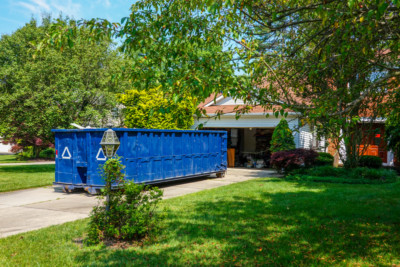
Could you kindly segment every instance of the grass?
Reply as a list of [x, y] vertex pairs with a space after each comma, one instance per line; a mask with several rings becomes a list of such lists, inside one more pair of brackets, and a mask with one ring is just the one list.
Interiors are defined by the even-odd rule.
[[103, 246], [83, 247], [73, 240], [83, 236], [87, 225], [87, 219], [0, 239], [0, 266], [22, 266], [26, 265], [49, 266], [143, 266], [230, 265], [245, 266], [270, 265], [287, 266], [294, 265], [387, 266], [400, 264], [400, 184], [364, 185], [350, 185], [287, 181], [279, 179], [265, 178], [231, 185], [163, 201], [162, 205], [168, 208], [168, 214], [162, 234], [157, 240], [140, 247], [132, 247], [124, 250], [107, 248]]
[[50, 164], [48, 165], [30, 165], [8, 166], [0, 166], [0, 192], [3, 192], [16, 190], [50, 185], [54, 182], [55, 164]]
[[16, 159], [16, 155], [0, 155], [0, 164], [7, 163], [24, 163], [28, 161], [21, 161]]

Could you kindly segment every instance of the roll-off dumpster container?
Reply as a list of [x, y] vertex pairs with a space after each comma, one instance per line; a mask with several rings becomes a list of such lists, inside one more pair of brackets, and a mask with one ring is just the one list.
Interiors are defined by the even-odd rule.
[[[125, 180], [132, 180], [136, 183], [156, 184], [165, 181], [205, 176], [215, 173], [219, 176], [225, 175], [227, 164], [227, 133], [223, 131], [166, 130], [131, 129], [117, 128], [115, 130], [121, 144], [116, 154], [121, 157], [122, 164], [126, 165], [125, 172]], [[104, 180], [101, 174], [101, 166], [107, 160], [101, 148], [100, 143], [103, 133], [108, 129], [79, 129], [69, 130], [58, 129], [52, 130], [55, 134], [56, 163], [55, 184], [62, 186], [65, 191], [70, 191], [76, 188], [83, 188], [92, 194], [104, 186]]]

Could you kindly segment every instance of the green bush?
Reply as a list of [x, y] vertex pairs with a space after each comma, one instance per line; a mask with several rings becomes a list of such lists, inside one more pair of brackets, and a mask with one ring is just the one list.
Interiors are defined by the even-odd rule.
[[359, 162], [359, 166], [362, 167], [375, 168], [375, 169], [383, 167], [382, 166], [382, 160], [381, 158], [376, 156], [372, 156], [364, 155], [365, 156], [361, 156]]
[[305, 168], [292, 171], [286, 178], [292, 180], [317, 181], [331, 182], [346, 183], [369, 183], [372, 181], [378, 181], [375, 183], [384, 182], [392, 182], [396, 181], [397, 177], [397, 173], [395, 171], [387, 169], [373, 169], [364, 167], [360, 167], [352, 169], [338, 168], [331, 166], [321, 166], [313, 168], [305, 169]]
[[194, 122], [193, 114], [196, 112], [196, 99], [187, 94], [185, 98], [175, 101], [169, 97], [165, 96], [160, 87], [146, 90], [126, 90], [124, 94], [117, 94], [117, 100], [125, 106], [124, 112], [125, 116], [124, 122], [127, 127], [132, 128], [163, 129], [190, 129]]
[[295, 149], [295, 145], [294, 138], [292, 132], [292, 131], [289, 127], [288, 123], [285, 119], [281, 119], [281, 120], [277, 126], [274, 130], [270, 144], [271, 145], [270, 150], [272, 153], [282, 151], [291, 150]]
[[344, 176], [348, 174], [348, 170], [342, 168], [338, 168], [331, 166], [326, 166], [320, 166], [308, 169], [299, 169], [292, 172], [291, 174], [305, 174], [313, 176], [323, 177], [327, 176], [338, 177]]
[[25, 147], [24, 147], [22, 152], [18, 153], [16, 157], [17, 160], [23, 160], [30, 159], [34, 158], [34, 147], [32, 146], [27, 146]]
[[351, 170], [351, 177], [355, 179], [357, 178], [364, 179], [375, 180], [379, 180], [392, 179], [397, 177], [397, 173], [395, 171], [381, 168], [382, 169], [374, 169], [363, 167], [359, 167]]
[[52, 159], [56, 158], [55, 157], [55, 149], [53, 148], [47, 148], [43, 150], [39, 153], [39, 158]]
[[[387, 148], [392, 150], [397, 158], [400, 159], [400, 112], [399, 105], [395, 106], [397, 110], [395, 110], [389, 114], [385, 123], [385, 139], [387, 143]], [[396, 94], [398, 100], [394, 103], [399, 103], [400, 97], [400, 92]]]
[[334, 161], [334, 157], [330, 154], [325, 152], [318, 152], [319, 155], [316, 160], [315, 163], [316, 166], [323, 166], [327, 165], [328, 166], [332, 166]]
[[127, 240], [125, 241], [139, 240], [157, 231], [161, 222], [162, 218], [161, 214], [157, 212], [156, 208], [163, 194], [161, 190], [144, 185], [138, 185], [133, 182], [125, 182], [124, 175], [122, 171], [124, 167], [119, 161], [119, 159], [109, 159], [103, 167], [106, 185], [100, 197], [105, 199], [104, 204], [93, 208], [90, 218], [88, 234], [86, 241], [87, 244], [95, 244], [104, 241], [108, 241]]

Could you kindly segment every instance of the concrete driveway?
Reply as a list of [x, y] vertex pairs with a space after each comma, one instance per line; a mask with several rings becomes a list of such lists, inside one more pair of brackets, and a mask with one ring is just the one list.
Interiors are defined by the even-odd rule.
[[[67, 194], [62, 192], [61, 188], [48, 186], [40, 188], [15, 191], [0, 194], [0, 238], [46, 227], [88, 217], [92, 207], [98, 203], [98, 199], [96, 197], [83, 192], [79, 192]], [[270, 170], [242, 169], [229, 169], [226, 176], [223, 178], [208, 177], [188, 180], [185, 181], [168, 183], [158, 186], [164, 190], [164, 199], [175, 197], [217, 187], [261, 177], [268, 177], [275, 176], [274, 171]]]

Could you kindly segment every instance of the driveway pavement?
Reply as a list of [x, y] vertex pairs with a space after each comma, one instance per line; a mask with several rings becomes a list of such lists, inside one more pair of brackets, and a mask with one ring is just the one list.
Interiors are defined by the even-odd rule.
[[[0, 193], [0, 238], [46, 227], [88, 217], [93, 206], [97, 204], [98, 200], [96, 197], [83, 192], [69, 193], [63, 193], [60, 187], [48, 187], [15, 191], [14, 192]], [[164, 184], [159, 186], [164, 192], [164, 199], [166, 199], [231, 184], [261, 177], [267, 177], [276, 176], [273, 170], [239, 169], [228, 169], [227, 175], [223, 178], [216, 178], [214, 176]]]

